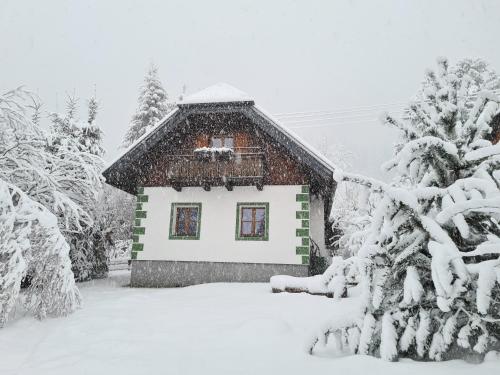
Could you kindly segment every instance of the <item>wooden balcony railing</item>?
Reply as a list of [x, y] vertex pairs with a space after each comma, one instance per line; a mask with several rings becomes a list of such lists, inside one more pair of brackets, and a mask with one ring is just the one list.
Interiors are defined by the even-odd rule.
[[211, 186], [225, 186], [231, 191], [233, 186], [244, 185], [255, 185], [261, 190], [264, 173], [264, 155], [259, 148], [239, 148], [229, 155], [219, 155], [214, 153], [213, 157], [202, 157], [193, 151], [175, 155], [169, 155], [167, 161], [167, 169], [166, 167], [167, 180], [177, 191], [186, 186], [203, 186], [205, 190], [209, 190]]

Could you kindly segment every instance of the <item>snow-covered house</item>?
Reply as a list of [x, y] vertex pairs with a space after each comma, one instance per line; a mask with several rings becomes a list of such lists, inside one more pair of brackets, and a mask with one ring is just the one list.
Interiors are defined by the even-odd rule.
[[107, 183], [138, 196], [133, 234], [131, 282], [133, 286], [174, 286], [223, 281], [268, 281], [271, 275], [280, 274], [304, 276], [308, 274], [311, 247], [316, 244], [325, 255], [325, 230], [335, 188], [333, 177], [334, 166], [304, 142], [257, 106], [248, 95], [226, 84], [217, 84], [186, 98], [158, 124], [135, 143], [104, 172]]

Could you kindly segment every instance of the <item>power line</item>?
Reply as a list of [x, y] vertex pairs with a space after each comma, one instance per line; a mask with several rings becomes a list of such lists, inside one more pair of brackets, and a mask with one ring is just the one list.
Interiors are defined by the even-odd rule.
[[403, 112], [405, 107], [390, 107], [386, 108], [382, 108], [378, 110], [356, 111], [348, 111], [341, 113], [330, 112], [326, 112], [322, 114], [313, 114], [293, 115], [280, 117], [276, 117], [282, 121], [301, 119], [324, 117], [346, 117], [341, 115], [347, 115], [347, 117], [355, 116], [357, 117], [362, 116], [368, 116], [381, 113], [382, 112], [389, 112], [387, 111], [394, 112], [392, 111]]
[[[371, 120], [365, 115], [360, 115], [360, 116], [338, 117], [328, 117], [312, 119], [297, 120], [293, 120], [289, 121], [282, 120], [280, 121], [284, 124], [305, 123], [312, 122], [333, 121], [340, 122], [337, 120], [347, 120], [359, 118], [366, 118], [366, 120]], [[370, 116], [373, 120], [377, 120], [379, 116]], [[399, 113], [394, 113], [397, 114], [402, 114], [405, 112], [401, 112]]]
[[376, 110], [381, 107], [400, 106], [402, 107], [408, 104], [407, 102], [398, 102], [394, 103], [390, 103], [371, 105], [366, 106], [348, 107], [343, 109], [337, 110], [326, 110], [314, 111], [292, 112], [274, 114], [275, 117], [285, 117], [299, 115], [320, 114], [341, 113], [363, 111], [372, 110]]
[[313, 128], [330, 127], [337, 126], [335, 125], [343, 126], [358, 125], [370, 123], [377, 123], [381, 125], [378, 120], [374, 119], [372, 120], [361, 121], [355, 122], [335, 123], [324, 124], [320, 124], [292, 126], [286, 126], [290, 129], [306, 129]]
[[[396, 110], [399, 112], [410, 104], [407, 102], [395, 102], [393, 103], [388, 103], [365, 106], [351, 107], [339, 110], [306, 111], [299, 112], [295, 112], [283, 113], [274, 114], [274, 116], [284, 122], [285, 122], [289, 119], [293, 119], [313, 117], [335, 116], [339, 114], [346, 114], [350, 113], [357, 114], [361, 112], [372, 111], [370, 112], [381, 111], [390, 111], [391, 107], [395, 112]], [[495, 90], [490, 90], [495, 94], [500, 94], [500, 89]], [[477, 94], [473, 94], [468, 97], [473, 98], [477, 96]]]

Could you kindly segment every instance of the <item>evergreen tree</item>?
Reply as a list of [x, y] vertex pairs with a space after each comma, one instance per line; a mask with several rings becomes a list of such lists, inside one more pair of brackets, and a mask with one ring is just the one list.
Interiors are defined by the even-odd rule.
[[150, 130], [168, 113], [176, 107], [174, 103], [169, 102], [168, 96], [161, 83], [158, 76], [158, 68], [152, 64], [149, 69], [144, 80], [144, 84], [139, 97], [139, 106], [137, 111], [133, 117], [129, 128], [125, 136], [123, 143], [123, 147], [128, 147], [143, 135]]
[[356, 258], [349, 259], [349, 264], [357, 269], [357, 277], [362, 291], [363, 317], [349, 327], [333, 325], [324, 334], [340, 337], [346, 348], [355, 353], [377, 355], [392, 362], [402, 355], [437, 360], [449, 358], [451, 349], [483, 353], [500, 340], [500, 188], [500, 145], [492, 145], [490, 123], [500, 111], [500, 78], [481, 60], [463, 60], [451, 69], [446, 59], [439, 59], [437, 72], [428, 71], [416, 98], [409, 106], [404, 119], [400, 121], [386, 114], [383, 121], [401, 130], [401, 143], [395, 147], [395, 157], [386, 165], [387, 169], [397, 171], [399, 178], [398, 184], [387, 184], [357, 175], [337, 173], [336, 180], [358, 183], [381, 197], [373, 217], [369, 233]]
[[88, 118], [87, 123], [82, 125], [80, 140], [82, 150], [91, 154], [101, 157], [106, 153], [103, 147], [102, 148], [103, 133], [96, 121], [97, 116], [99, 108], [99, 104], [95, 97], [91, 97], [88, 101]]

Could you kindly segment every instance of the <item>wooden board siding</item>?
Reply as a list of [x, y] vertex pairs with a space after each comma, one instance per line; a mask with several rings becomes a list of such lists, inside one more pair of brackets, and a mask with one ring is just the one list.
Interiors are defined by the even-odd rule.
[[199, 134], [196, 136], [195, 147], [196, 148], [209, 147], [209, 135], [207, 134]]
[[215, 135], [232, 135], [234, 139], [235, 153], [253, 151], [257, 148], [263, 153], [264, 167], [264, 185], [301, 185], [308, 184], [309, 178], [307, 171], [301, 167], [301, 163], [282, 147], [272, 142], [270, 138], [258, 131], [248, 119], [241, 115], [220, 114], [216, 116], [199, 115], [190, 117], [181, 131], [169, 139], [162, 142], [151, 151], [143, 165], [147, 168], [142, 174], [140, 186], [167, 186], [171, 184], [167, 172], [169, 161], [173, 155], [190, 155], [196, 147], [209, 147], [211, 137]]
[[249, 133], [247, 132], [243, 132], [239, 131], [241, 132], [236, 132], [234, 135], [234, 140], [236, 152], [240, 149], [251, 147], [251, 137]]

